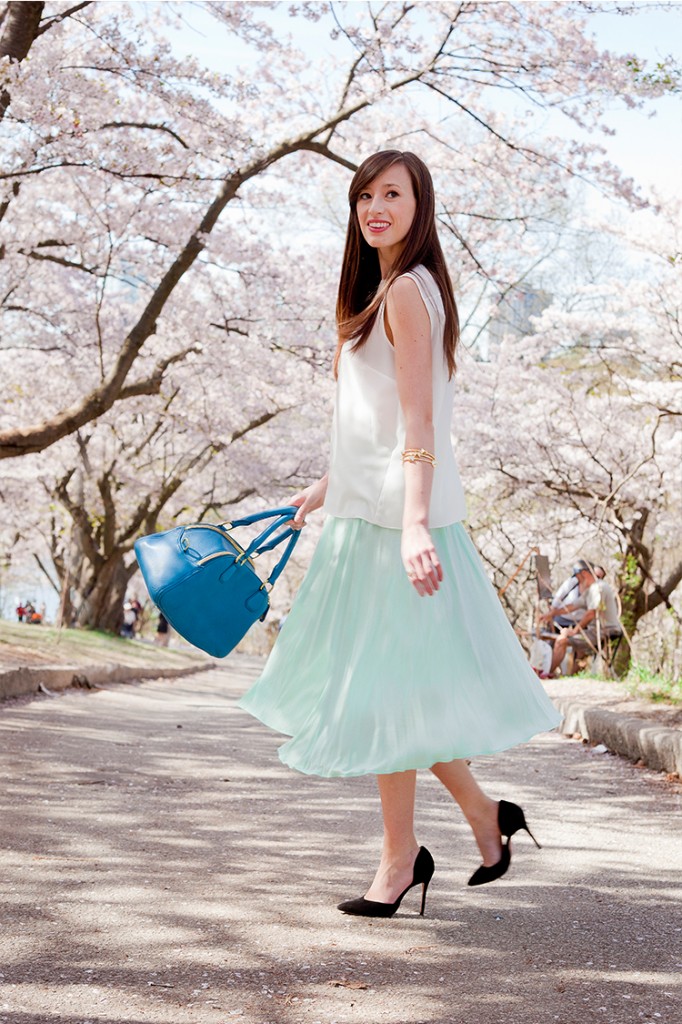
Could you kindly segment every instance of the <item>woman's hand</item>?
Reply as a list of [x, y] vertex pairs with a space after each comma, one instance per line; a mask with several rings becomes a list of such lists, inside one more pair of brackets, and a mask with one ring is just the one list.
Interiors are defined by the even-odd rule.
[[328, 479], [328, 474], [321, 478], [297, 494], [288, 503], [298, 507], [298, 511], [290, 524], [293, 529], [299, 530], [304, 526], [307, 514], [323, 506], [326, 494]]
[[443, 578], [443, 571], [428, 529], [422, 524], [403, 526], [401, 544], [401, 553], [404, 566], [410, 581], [420, 596], [432, 595], [439, 589], [439, 585]]

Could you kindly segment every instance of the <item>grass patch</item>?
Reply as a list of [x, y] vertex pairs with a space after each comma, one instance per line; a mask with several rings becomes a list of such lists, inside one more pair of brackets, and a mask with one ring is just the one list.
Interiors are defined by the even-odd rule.
[[682, 705], [682, 680], [675, 681], [653, 672], [644, 666], [633, 663], [627, 675], [622, 681], [631, 694], [641, 699], [645, 699], [655, 703], [664, 703], [678, 706]]
[[644, 666], [633, 663], [627, 675], [622, 678], [601, 677], [596, 675], [586, 667], [575, 673], [571, 678], [603, 683], [608, 682], [623, 686], [630, 696], [656, 704], [666, 704], [678, 707], [682, 706], [682, 680], [675, 681], [651, 671]]
[[193, 648], [161, 648], [148, 641], [129, 640], [98, 630], [65, 628], [60, 630], [55, 627], [3, 621], [0, 624], [0, 666], [3, 661], [11, 665], [28, 664], [85, 664], [112, 663], [135, 666], [158, 665], [181, 667], [196, 662], [204, 662], [207, 658]]

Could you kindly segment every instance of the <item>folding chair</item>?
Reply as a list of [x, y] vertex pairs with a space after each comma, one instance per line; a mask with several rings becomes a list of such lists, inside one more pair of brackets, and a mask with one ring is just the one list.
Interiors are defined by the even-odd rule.
[[625, 634], [624, 628], [622, 624], [622, 603], [618, 591], [613, 590], [616, 601], [618, 622], [620, 627], [620, 633], [612, 633], [602, 632], [602, 628], [599, 613], [596, 617], [597, 648], [593, 660], [593, 665], [598, 672], [601, 667], [597, 668], [598, 660], [604, 665], [606, 670], [604, 674], [612, 678], [614, 677], [613, 665], [617, 652]]
[[622, 604], [618, 592], [614, 591], [617, 604], [618, 621], [621, 629], [620, 633], [608, 633], [603, 631], [600, 614], [601, 606], [595, 617], [596, 632], [595, 643], [588, 637], [584, 631], [569, 640], [568, 650], [573, 650], [573, 657], [592, 653], [591, 664], [596, 674], [614, 678], [613, 665], [617, 652], [625, 634], [622, 624]]

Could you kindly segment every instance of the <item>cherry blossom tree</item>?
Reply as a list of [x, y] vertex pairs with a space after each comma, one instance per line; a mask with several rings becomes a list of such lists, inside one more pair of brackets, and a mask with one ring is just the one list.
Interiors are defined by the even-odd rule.
[[[244, 200], [250, 183], [282, 163], [301, 173], [291, 156], [309, 153], [352, 169], [368, 138], [385, 145], [391, 140], [375, 125], [401, 122], [403, 138], [414, 135], [420, 106], [435, 96], [457, 116], [442, 132], [421, 128], [437, 140], [450, 170], [460, 169], [472, 188], [471, 161], [457, 150], [455, 121], [475, 126], [489, 151], [477, 170], [485, 194], [487, 167], [517, 159], [531, 187], [541, 178], [544, 192], [561, 190], [568, 175], [594, 173], [608, 188], [631, 197], [633, 188], [606, 165], [599, 165], [598, 147], [543, 140], [530, 145], [521, 126], [492, 113], [485, 96], [492, 91], [514, 90], [539, 107], [550, 105], [578, 124], [598, 124], [602, 95], [620, 95], [629, 103], [637, 89], [654, 90], [660, 86], [638, 83], [626, 61], [599, 53], [584, 33], [581, 5], [445, 4], [362, 6], [314, 5], [297, 10], [291, 20], [324, 18], [333, 29], [337, 66], [330, 82], [328, 65], [312, 69], [306, 58], [268, 24], [267, 13], [278, 5], [213, 3], [206, 8], [230, 44], [268, 54], [248, 76], [236, 67], [219, 76], [174, 55], [157, 26], [151, 43], [147, 5], [81, 4], [5, 4], [5, 31], [2, 213], [7, 239], [3, 251], [3, 312], [36, 381], [60, 379], [43, 406], [48, 413], [36, 421], [33, 404], [15, 381], [0, 439], [0, 456], [9, 457], [39, 451], [105, 413], [117, 400], [160, 392], [168, 356], [142, 369], [138, 359], [167, 331], [186, 295], [218, 222], [230, 230], [229, 210]], [[450, 230], [475, 260], [474, 248], [454, 214], [449, 219]], [[154, 8], [156, 19], [174, 19], [174, 9]], [[462, 220], [477, 216], [468, 208]]]
[[[196, 521], [231, 518], [241, 502], [250, 499], [250, 508], [276, 500], [286, 504], [286, 494], [323, 471], [331, 381], [328, 374], [320, 379], [315, 358], [302, 343], [301, 324], [305, 323], [304, 309], [293, 298], [287, 304], [282, 288], [274, 298], [281, 320], [287, 315], [297, 323], [299, 335], [285, 348], [286, 335], [280, 328], [268, 342], [264, 329], [255, 338], [240, 330], [226, 331], [222, 321], [212, 323], [213, 333], [224, 338], [215, 344], [211, 374], [197, 351], [169, 369], [164, 395], [152, 400], [132, 399], [125, 404], [125, 415], [107, 416], [60, 444], [71, 451], [63, 460], [64, 471], [56, 474], [45, 456], [32, 460], [40, 468], [39, 481], [52, 510], [42, 526], [28, 518], [25, 538], [35, 546], [36, 534], [41, 535], [54, 572], [38, 554], [41, 569], [64, 599], [66, 622], [117, 630], [127, 587], [138, 568], [131, 551], [138, 535], [175, 525], [184, 516]], [[259, 313], [273, 323], [275, 318], [257, 287]], [[268, 357], [274, 362], [264, 380], [261, 371]], [[203, 296], [208, 309], [210, 296]]]
[[[319, 462], [328, 407], [334, 283], [346, 213], [343, 197], [351, 171], [368, 151], [389, 146], [417, 149], [432, 167], [440, 195], [439, 220], [473, 342], [490, 296], [525, 278], [554, 245], [553, 225], [574, 180], [590, 180], [621, 203], [643, 203], [594, 144], [530, 132], [535, 115], [551, 108], [579, 130], [600, 130], [602, 105], [614, 97], [630, 105], [669, 86], [629, 57], [598, 52], [586, 31], [584, 4], [463, 3], [302, 5], [290, 11], [279, 3], [198, 4], [228, 54], [221, 74], [179, 56], [171, 40], [184, 14], [176, 5], [28, 3], [0, 5], [0, 231], [0, 309], [3, 320], [0, 454], [10, 468], [3, 491], [17, 508], [30, 492], [22, 533], [47, 522], [46, 543], [61, 588], [68, 576], [80, 622], [112, 625], [132, 566], [130, 550], [136, 531], [171, 525], [179, 515], [227, 514], [230, 504], [252, 489], [263, 503], [277, 500]], [[315, 31], [330, 52], [317, 64], [295, 41], [305, 30]]]
[[[682, 442], [679, 426], [681, 410], [679, 385], [682, 367], [682, 289], [679, 278], [679, 249], [670, 226], [676, 223], [675, 208], [669, 207], [670, 218], [647, 230], [651, 248], [658, 243], [659, 251], [626, 277], [608, 278], [573, 289], [569, 306], [557, 300], [534, 321], [534, 331], [523, 339], [508, 335], [494, 363], [471, 365], [462, 397], [462, 415], [477, 422], [476, 435], [463, 431], [469, 442], [462, 452], [466, 467], [485, 465], [485, 471], [472, 472], [474, 521], [502, 584], [522, 552], [534, 547], [552, 548], [555, 559], [572, 561], [582, 555], [612, 564], [622, 603], [622, 620], [631, 639], [644, 618], [665, 608], [678, 634], [682, 619], [673, 599], [682, 581], [678, 523]], [[628, 644], [620, 649], [620, 669], [629, 664]]]

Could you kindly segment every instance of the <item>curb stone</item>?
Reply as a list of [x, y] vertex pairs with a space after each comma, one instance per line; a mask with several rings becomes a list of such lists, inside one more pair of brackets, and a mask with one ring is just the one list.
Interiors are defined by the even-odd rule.
[[651, 720], [623, 714], [565, 699], [554, 697], [553, 702], [563, 717], [559, 728], [562, 733], [570, 735], [579, 734], [591, 743], [602, 743], [611, 751], [636, 762], [640, 762], [652, 769], [682, 776], [682, 732], [674, 728], [663, 726]]
[[100, 686], [110, 683], [123, 683], [141, 679], [176, 678], [215, 668], [213, 661], [185, 667], [145, 667], [124, 666], [114, 663], [104, 663], [88, 665], [24, 666], [0, 672], [0, 701], [10, 698], [39, 692], [41, 687], [54, 691], [61, 691], [74, 686]]

